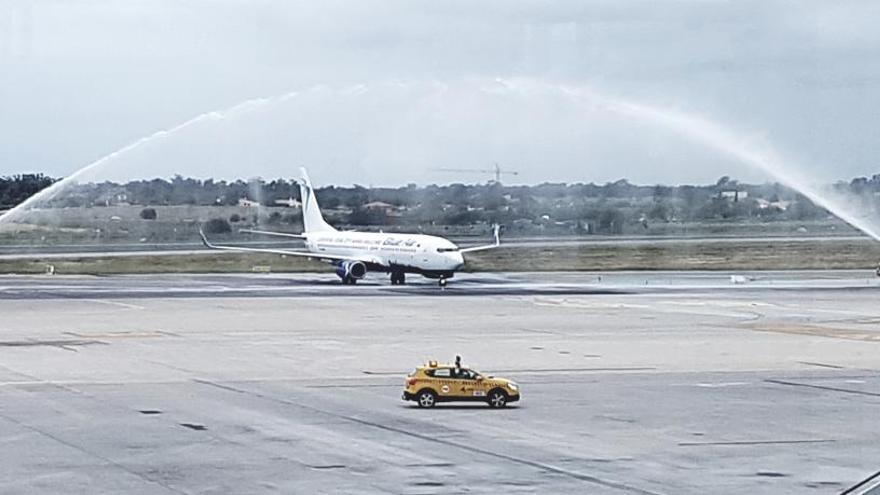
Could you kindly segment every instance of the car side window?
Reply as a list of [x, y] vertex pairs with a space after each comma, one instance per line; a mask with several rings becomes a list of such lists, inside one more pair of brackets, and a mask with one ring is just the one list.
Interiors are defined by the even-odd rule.
[[451, 370], [447, 368], [438, 368], [440, 369], [433, 370], [433, 372], [429, 375], [437, 378], [450, 378], [451, 376]]
[[459, 369], [455, 375], [457, 379], [463, 379], [472, 380], [476, 378], [476, 373], [470, 370], [463, 369]]

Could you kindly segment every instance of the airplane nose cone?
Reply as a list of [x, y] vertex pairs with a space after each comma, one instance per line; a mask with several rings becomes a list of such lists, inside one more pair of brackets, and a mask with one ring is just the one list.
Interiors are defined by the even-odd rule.
[[464, 259], [462, 254], [460, 253], [451, 253], [454, 254], [453, 259], [455, 265], [453, 269], [453, 270], [457, 270], [463, 267], [464, 265]]

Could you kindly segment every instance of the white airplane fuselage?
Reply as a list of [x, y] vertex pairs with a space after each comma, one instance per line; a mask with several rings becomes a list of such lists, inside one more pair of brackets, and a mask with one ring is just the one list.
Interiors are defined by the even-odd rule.
[[304, 234], [306, 248], [311, 252], [327, 255], [336, 255], [350, 258], [375, 259], [378, 264], [387, 269], [395, 269], [415, 273], [432, 274], [451, 273], [461, 268], [464, 264], [463, 256], [456, 245], [444, 238], [426, 235], [335, 231], [336, 232], [317, 232]]

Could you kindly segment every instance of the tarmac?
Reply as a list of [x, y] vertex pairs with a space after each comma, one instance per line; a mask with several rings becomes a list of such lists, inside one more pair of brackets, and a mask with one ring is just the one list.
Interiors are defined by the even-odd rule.
[[[594, 493], [598, 494], [839, 493], [880, 470], [880, 311], [878, 278], [870, 271], [807, 272], [671, 272], [462, 274], [443, 291], [433, 282], [410, 276], [407, 287], [391, 286], [384, 277], [371, 278], [356, 286], [341, 286], [332, 274], [283, 274], [112, 276], [0, 276], [0, 493]], [[450, 360], [457, 354], [479, 371], [517, 380], [524, 400], [504, 410], [493, 410], [481, 404], [444, 404], [427, 411], [400, 400], [406, 372], [430, 359]]]

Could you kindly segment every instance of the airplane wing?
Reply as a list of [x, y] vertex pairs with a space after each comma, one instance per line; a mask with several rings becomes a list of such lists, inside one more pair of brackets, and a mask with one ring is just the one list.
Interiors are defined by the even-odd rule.
[[383, 263], [377, 258], [368, 256], [364, 257], [351, 257], [310, 252], [279, 249], [259, 248], [251, 248], [235, 246], [217, 245], [210, 243], [207, 238], [202, 229], [199, 229], [199, 233], [205, 246], [211, 249], [219, 250], [248, 252], [294, 256], [317, 259], [331, 262], [336, 261], [357, 261], [382, 265]]
[[240, 229], [239, 232], [242, 233], [246, 233], [263, 235], [285, 237], [301, 239], [308, 239], [304, 234], [298, 234], [277, 232], [257, 230], [247, 229]]
[[500, 226], [497, 224], [495, 224], [493, 230], [494, 242], [493, 244], [477, 246], [467, 248], [463, 248], [458, 251], [465, 254], [466, 253], [492, 249], [496, 248], [500, 246]]

